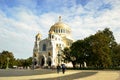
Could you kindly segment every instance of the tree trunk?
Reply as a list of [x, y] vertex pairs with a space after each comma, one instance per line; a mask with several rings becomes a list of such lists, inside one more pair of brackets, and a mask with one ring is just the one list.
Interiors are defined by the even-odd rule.
[[75, 61], [72, 61], [73, 68], [76, 68], [76, 64]]

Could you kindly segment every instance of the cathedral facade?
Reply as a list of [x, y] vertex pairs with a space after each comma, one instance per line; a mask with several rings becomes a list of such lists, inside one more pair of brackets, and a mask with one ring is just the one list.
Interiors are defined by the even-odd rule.
[[41, 34], [39, 33], [35, 36], [35, 40], [33, 52], [33, 59], [35, 63], [35, 65], [42, 66], [40, 67], [49, 66], [55, 66], [62, 63], [63, 60], [62, 59], [60, 55], [62, 54], [62, 50], [66, 47], [70, 47], [72, 45], [73, 41], [72, 37], [71, 36], [71, 28], [67, 25], [61, 21], [61, 17], [60, 15], [58, 22], [57, 21], [54, 25], [53, 24], [50, 28], [48, 32], [48, 37], [42, 40], [41, 38]]

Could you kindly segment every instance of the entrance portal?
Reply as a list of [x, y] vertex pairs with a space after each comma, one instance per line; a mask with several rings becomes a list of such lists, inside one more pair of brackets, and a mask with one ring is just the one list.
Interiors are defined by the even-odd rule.
[[52, 62], [51, 57], [48, 57], [47, 63], [49, 67], [50, 65], [51, 67]]
[[45, 62], [45, 60], [44, 56], [39, 57], [41, 58], [40, 62], [40, 66], [44, 66]]

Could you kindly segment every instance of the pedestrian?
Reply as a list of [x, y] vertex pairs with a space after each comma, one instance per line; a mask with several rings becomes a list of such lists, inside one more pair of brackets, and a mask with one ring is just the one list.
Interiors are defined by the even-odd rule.
[[59, 73], [61, 68], [59, 64], [57, 66], [57, 73]]
[[65, 64], [62, 64], [62, 72], [64, 75], [65, 72], [65, 68], [66, 70]]

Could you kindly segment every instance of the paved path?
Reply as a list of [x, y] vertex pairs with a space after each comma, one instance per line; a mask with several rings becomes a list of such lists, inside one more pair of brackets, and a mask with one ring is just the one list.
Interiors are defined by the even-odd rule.
[[56, 73], [56, 70], [45, 69], [31, 70], [18, 70], [12, 69], [14, 70], [0, 70], [0, 80], [120, 80], [120, 71], [106, 71], [90, 70], [67, 70], [65, 74], [62, 74], [62, 72], [58, 73], [60, 74]]

